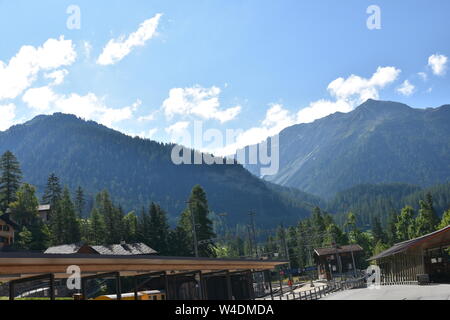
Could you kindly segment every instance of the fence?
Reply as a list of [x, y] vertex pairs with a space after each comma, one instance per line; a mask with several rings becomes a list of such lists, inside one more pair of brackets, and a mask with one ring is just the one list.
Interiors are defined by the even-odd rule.
[[[306, 291], [294, 292], [294, 291], [283, 294], [274, 295], [273, 301], [274, 300], [317, 300], [334, 293], [341, 291], [367, 287], [365, 280], [365, 278], [361, 278], [344, 281], [338, 281], [330, 282], [322, 286], [318, 286]], [[262, 300], [272, 300], [272, 297], [266, 297]]]

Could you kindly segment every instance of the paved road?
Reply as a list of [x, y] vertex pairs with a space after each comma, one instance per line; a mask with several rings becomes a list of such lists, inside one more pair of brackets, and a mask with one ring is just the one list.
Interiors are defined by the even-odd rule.
[[450, 300], [450, 285], [446, 285], [417, 286], [383, 286], [379, 289], [357, 289], [340, 292], [333, 294], [322, 299], [323, 300]]

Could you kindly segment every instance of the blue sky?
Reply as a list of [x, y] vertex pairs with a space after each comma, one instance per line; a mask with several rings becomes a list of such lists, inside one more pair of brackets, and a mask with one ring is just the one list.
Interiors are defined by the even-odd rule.
[[[450, 2], [446, 0], [423, 1], [333, 0], [300, 1], [296, 0], [239, 0], [85, 1], [24, 1], [0, 0], [0, 131], [43, 113], [68, 112], [97, 121], [131, 135], [138, 135], [166, 142], [176, 139], [178, 133], [192, 130], [195, 120], [201, 120], [205, 129], [213, 128], [225, 133], [226, 129], [242, 130], [236, 140], [210, 145], [190, 143], [195, 147], [226, 153], [237, 147], [257, 142], [289, 125], [311, 121], [337, 111], [349, 112], [367, 98], [401, 101], [417, 108], [435, 107], [450, 103], [449, 90], [450, 23], [447, 16], [450, 11]], [[381, 29], [369, 30], [366, 21], [371, 15], [366, 12], [370, 4], [380, 7]], [[67, 20], [75, 16], [67, 11], [69, 5], [76, 5], [80, 12], [79, 28], [68, 29]]]

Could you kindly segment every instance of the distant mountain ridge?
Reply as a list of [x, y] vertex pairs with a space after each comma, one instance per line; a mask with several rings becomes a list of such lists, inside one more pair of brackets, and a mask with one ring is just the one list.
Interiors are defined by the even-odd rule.
[[[328, 199], [332, 198], [336, 193], [362, 184], [403, 183], [425, 187], [450, 181], [450, 104], [434, 109], [414, 109], [402, 103], [383, 101], [369, 100], [350, 113], [337, 113], [308, 124], [300, 124], [285, 129], [279, 134], [280, 156], [280, 170], [276, 175], [264, 177], [268, 181], [285, 186], [297, 188], [306, 192]], [[245, 165], [248, 170], [256, 174], [261, 168], [257, 165]]]
[[[206, 190], [211, 209], [217, 213], [228, 213], [227, 222], [244, 224], [248, 222], [248, 212], [253, 211], [258, 214], [257, 223], [265, 226], [284, 221], [295, 223], [299, 219], [309, 215], [312, 200], [317, 199], [300, 192], [296, 193], [296, 201], [288, 201], [289, 195], [275, 190], [268, 184], [252, 175], [240, 165], [173, 165], [170, 156], [173, 145], [137, 138], [133, 138], [93, 122], [81, 120], [75, 116], [58, 113], [50, 116], [38, 116], [23, 124], [14, 126], [5, 132], [0, 132], [0, 153], [10, 149], [17, 157], [21, 164], [25, 181], [37, 186], [39, 191], [43, 191], [48, 175], [54, 172], [61, 180], [62, 184], [67, 185], [73, 190], [78, 186], [84, 187], [92, 200], [94, 194], [104, 189], [110, 192], [114, 201], [121, 204], [125, 210], [135, 210], [139, 213], [143, 205], [147, 206], [152, 201], [156, 201], [169, 212], [172, 222], [176, 221], [177, 217], [186, 206], [186, 201], [193, 186], [199, 184]], [[302, 196], [308, 199], [308, 203], [302, 201]]]

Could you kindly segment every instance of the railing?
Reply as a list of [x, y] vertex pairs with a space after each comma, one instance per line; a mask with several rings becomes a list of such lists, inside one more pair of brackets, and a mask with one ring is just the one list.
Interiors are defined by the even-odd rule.
[[[318, 300], [331, 294], [341, 291], [367, 287], [366, 283], [365, 278], [358, 278], [345, 281], [333, 281], [321, 286], [317, 286], [312, 289], [298, 292], [291, 291], [283, 294], [279, 294], [273, 293], [274, 297], [273, 300]], [[271, 300], [271, 297], [265, 297], [264, 300]]]

